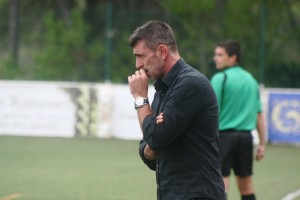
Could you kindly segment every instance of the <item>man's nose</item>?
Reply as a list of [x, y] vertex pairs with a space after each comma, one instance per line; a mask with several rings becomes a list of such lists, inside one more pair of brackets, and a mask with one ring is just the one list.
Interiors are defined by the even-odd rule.
[[136, 67], [138, 70], [142, 69], [143, 65], [142, 62], [139, 61], [139, 59], [136, 59]]

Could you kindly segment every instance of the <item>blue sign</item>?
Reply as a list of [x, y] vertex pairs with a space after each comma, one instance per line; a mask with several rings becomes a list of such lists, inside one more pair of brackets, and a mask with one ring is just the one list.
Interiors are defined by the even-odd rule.
[[268, 111], [269, 109], [268, 121], [268, 125], [269, 141], [272, 143], [300, 143], [300, 93], [293, 94], [275, 93], [270, 93], [269, 96]]

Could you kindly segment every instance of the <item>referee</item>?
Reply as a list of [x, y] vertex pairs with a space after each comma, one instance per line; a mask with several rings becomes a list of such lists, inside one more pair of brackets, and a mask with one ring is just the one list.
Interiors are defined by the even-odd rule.
[[217, 69], [222, 70], [212, 77], [211, 82], [216, 93], [219, 107], [219, 123], [220, 153], [222, 161], [222, 173], [225, 186], [225, 192], [228, 192], [229, 179], [231, 168], [234, 171], [242, 200], [256, 200], [255, 195], [252, 178], [253, 158], [253, 139], [250, 131], [256, 128], [259, 134], [260, 143], [257, 149], [256, 156], [257, 161], [261, 160], [264, 156], [265, 150], [265, 128], [259, 92], [259, 87], [256, 81], [250, 73], [243, 69], [240, 65], [240, 54], [241, 56], [240, 44], [235, 41], [230, 40], [218, 43], [215, 49], [214, 61]]

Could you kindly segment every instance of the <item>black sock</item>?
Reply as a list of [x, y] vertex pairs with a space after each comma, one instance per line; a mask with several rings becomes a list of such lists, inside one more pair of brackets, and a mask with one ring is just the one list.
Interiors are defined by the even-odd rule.
[[248, 195], [243, 195], [241, 196], [241, 200], [256, 200], [255, 195], [256, 194], [250, 194]]

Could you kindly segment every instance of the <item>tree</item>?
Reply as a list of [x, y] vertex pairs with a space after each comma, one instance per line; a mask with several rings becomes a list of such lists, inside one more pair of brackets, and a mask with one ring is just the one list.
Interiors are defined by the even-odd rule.
[[11, 60], [14, 66], [17, 66], [18, 62], [19, 41], [19, 0], [11, 0], [10, 3], [10, 8], [9, 27], [9, 36], [11, 55]]
[[[300, 87], [300, 78], [287, 78], [299, 73], [300, 32], [299, 28], [300, 10], [300, 0], [284, 0], [280, 1], [264, 0], [243, 1], [239, 0], [217, 0], [211, 1], [187, 0], [110, 0], [113, 5], [111, 35], [111, 82], [127, 83], [127, 77], [134, 69], [134, 58], [127, 42], [130, 33], [138, 26], [151, 19], [163, 20], [169, 23], [174, 29], [176, 35], [180, 53], [185, 60], [209, 77], [216, 71], [212, 60], [215, 44], [225, 39], [235, 39], [240, 41], [243, 49], [243, 66], [251, 72], [258, 79], [260, 73], [259, 66], [260, 51], [264, 51], [264, 62], [265, 86]], [[105, 55], [106, 21], [105, 10], [108, 0], [28, 0], [24, 1], [14, 0], [8, 1], [0, 0], [0, 18], [9, 20], [0, 20], [0, 78], [56, 80], [68, 80], [103, 81]], [[261, 23], [261, 6], [263, 2], [265, 6], [265, 24]], [[12, 68], [9, 60], [18, 61], [19, 68]], [[265, 49], [260, 48], [263, 40]], [[263, 34], [259, 30], [264, 30]], [[263, 39], [260, 35], [265, 35]]]

